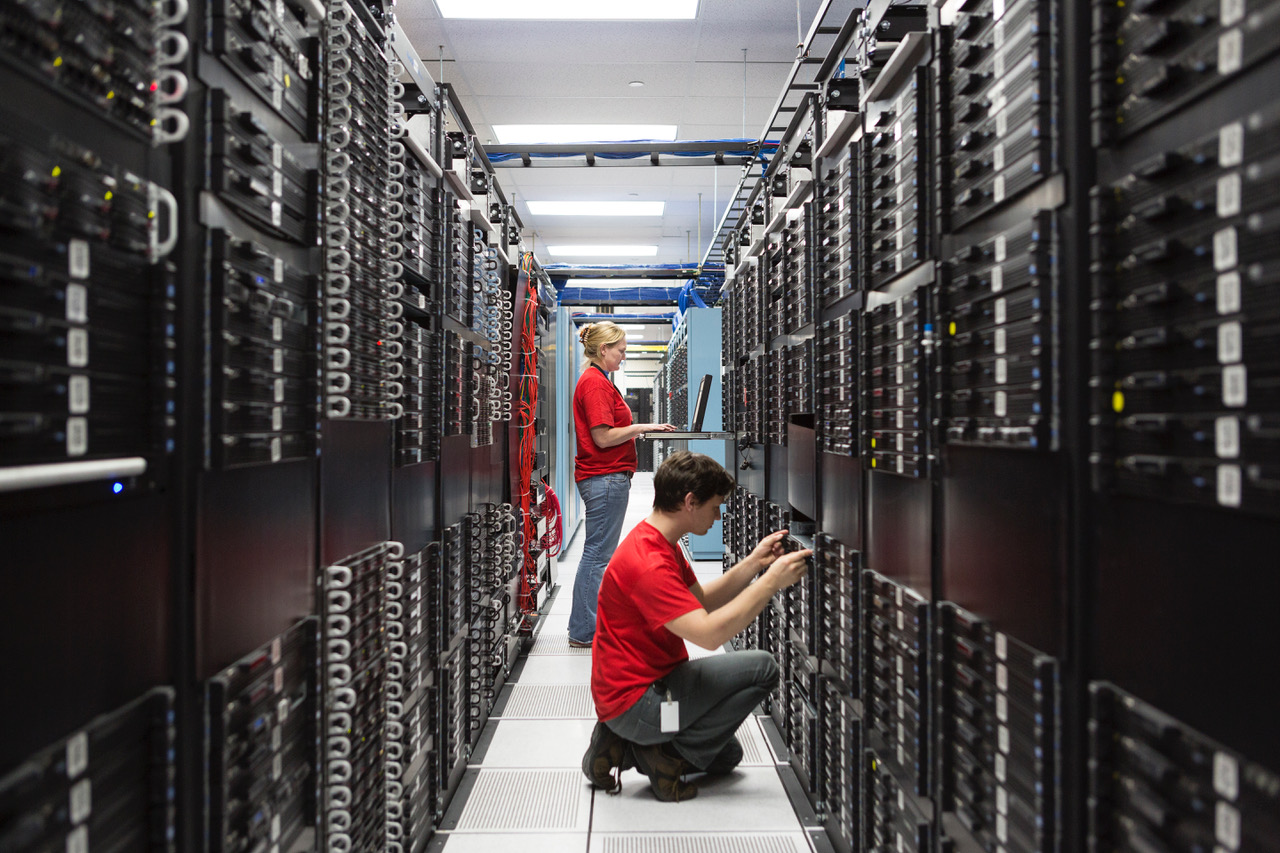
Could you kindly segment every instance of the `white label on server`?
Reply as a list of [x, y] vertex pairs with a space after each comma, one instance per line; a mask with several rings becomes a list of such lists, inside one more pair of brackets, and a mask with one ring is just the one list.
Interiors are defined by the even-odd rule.
[[1007, 301], [1005, 297], [995, 299], [993, 311], [995, 323], [1002, 324], [1006, 322], [1007, 316]]
[[273, 276], [276, 283], [282, 283], [284, 279], [284, 261], [278, 257], [273, 260]]
[[903, 317], [903, 299], [899, 299], [894, 302], [896, 314], [896, 317]]
[[994, 56], [993, 67], [994, 77], [999, 78], [1003, 77], [1005, 70], [1005, 57], [1003, 52], [996, 52]]
[[71, 367], [86, 367], [89, 362], [89, 347], [88, 330], [80, 328], [68, 329], [67, 340], [67, 364]]
[[84, 285], [76, 283], [69, 283], [66, 289], [66, 319], [70, 322], [77, 322], [82, 323], [88, 321], [87, 310], [87, 289]]
[[991, 277], [991, 290], [993, 293], [1002, 291], [1003, 285], [1003, 274], [1001, 266], [997, 265], [992, 268], [990, 273]]
[[904, 382], [904, 373], [902, 365], [897, 365], [895, 369], [896, 383], [900, 385]]
[[1234, 416], [1222, 416], [1215, 419], [1215, 447], [1216, 455], [1220, 458], [1238, 458], [1240, 451], [1240, 438], [1239, 419]]
[[1220, 11], [1220, 24], [1225, 27], [1232, 26], [1242, 20], [1245, 14], [1245, 0], [1221, 0]]
[[995, 25], [993, 42], [994, 46], [997, 50], [1003, 46], [1005, 39], [1005, 23], [1001, 21]]
[[1221, 752], [1216, 752], [1214, 759], [1213, 776], [1215, 792], [1224, 799], [1234, 801], [1239, 796], [1239, 772], [1237, 760], [1231, 755]]
[[1004, 691], [1008, 691], [1008, 673], [1007, 666], [1003, 663], [998, 663], [996, 667], [996, 682], [999, 690]]
[[288, 698], [284, 697], [279, 700], [277, 704], [277, 722], [281, 724], [285, 723], [289, 717], [290, 703]]
[[1008, 700], [1006, 695], [1002, 693], [996, 693], [996, 715], [998, 720], [1002, 723], [1006, 723], [1008, 719]]
[[902, 252], [897, 252], [895, 255], [895, 272], [901, 272], [904, 265], [904, 256]]
[[90, 276], [90, 250], [88, 242], [82, 239], [72, 239], [68, 245], [68, 269], [70, 277], [74, 279], [84, 279]]
[[[896, 346], [895, 353], [896, 356], [895, 361], [900, 362], [904, 361], [904, 347], [901, 343]], [[899, 334], [901, 337], [901, 328]]]
[[1242, 483], [1241, 470], [1238, 465], [1229, 464], [1217, 466], [1217, 500], [1220, 505], [1231, 507], [1240, 507], [1242, 498]]
[[276, 667], [273, 671], [273, 691], [279, 693], [283, 691], [284, 683], [284, 671], [283, 667]]
[[904, 446], [904, 437], [902, 433], [898, 433], [896, 436], [896, 448], [899, 453], [903, 452]]
[[1240, 121], [1223, 126], [1220, 132], [1218, 162], [1221, 167], [1228, 168], [1240, 165], [1243, 160], [1244, 150], [1244, 137], [1243, 126]]
[[904, 405], [905, 395], [905, 390], [902, 388], [898, 388], [896, 391], [896, 397], [897, 405], [900, 407]]
[[280, 348], [274, 348], [272, 351], [272, 362], [273, 372], [282, 372], [284, 364], [284, 351]]
[[[896, 749], [897, 760], [899, 764], [905, 766], [907, 762], [906, 761], [905, 752], [902, 745], [900, 743]], [[898, 842], [898, 848], [900, 852], [902, 849], [902, 840], [899, 835]]]
[[994, 253], [994, 259], [996, 263], [1001, 263], [1007, 259], [1007, 239], [1005, 234], [1000, 234], [995, 237], [993, 249]]
[[1004, 354], [1007, 349], [1007, 331], [1001, 327], [994, 330], [993, 348], [996, 354]]
[[271, 99], [273, 107], [278, 111], [282, 109], [283, 103], [283, 89], [282, 84], [274, 83], [272, 86]]
[[1242, 360], [1242, 352], [1243, 338], [1242, 327], [1239, 322], [1231, 321], [1220, 325], [1218, 331], [1218, 357], [1219, 363], [1226, 364], [1236, 363]]
[[1232, 271], [1217, 276], [1216, 299], [1218, 314], [1228, 314], [1240, 312], [1242, 306], [1241, 285], [1241, 280], [1238, 272]]
[[283, 425], [283, 411], [282, 407], [276, 406], [272, 408], [271, 419], [271, 429], [274, 431], [278, 431], [282, 429]]
[[1006, 195], [1005, 186], [1005, 174], [997, 175], [993, 183], [993, 200], [998, 203], [1003, 201]]
[[1002, 632], [995, 633], [995, 646], [997, 658], [1002, 661], [1006, 660], [1008, 655], [1007, 636]]
[[83, 779], [71, 788], [69, 794], [69, 814], [70, 822], [74, 824], [81, 823], [92, 814], [92, 791], [91, 780]]
[[1237, 235], [1235, 228], [1224, 228], [1214, 234], [1213, 241], [1214, 265], [1216, 272], [1223, 272], [1236, 266], [1238, 262]]
[[272, 318], [272, 336], [274, 341], [282, 341], [283, 335], [283, 319], [278, 317]]
[[999, 782], [1004, 783], [1007, 779], [1007, 760], [1003, 754], [996, 754], [994, 761], [995, 776]]
[[[905, 619], [903, 611], [898, 611], [896, 615], [897, 630], [904, 630], [904, 621]], [[899, 658], [899, 672], [901, 672], [901, 661]]]
[[1008, 115], [1008, 111], [1007, 110], [996, 113], [995, 122], [996, 137], [1001, 138], [1007, 133]]
[[282, 204], [278, 201], [272, 201], [270, 208], [272, 225], [277, 227], [281, 226], [282, 220]]
[[272, 183], [273, 195], [277, 197], [282, 197], [283, 193], [283, 174], [279, 171], [273, 171], [272, 178]]
[[1243, 407], [1247, 401], [1247, 372], [1244, 365], [1237, 364], [1222, 368], [1222, 392], [1224, 405], [1235, 407]]
[[273, 401], [278, 403], [284, 401], [285, 393], [285, 380], [278, 378], [273, 381]]
[[1006, 416], [1007, 410], [1007, 393], [1003, 390], [994, 392], [994, 411], [996, 416], [1001, 417]]
[[[902, 656], [896, 656], [895, 661], [896, 671], [898, 676], [902, 676], [904, 671], [904, 661]], [[901, 629], [901, 614], [899, 614], [899, 626]]]
[[896, 421], [896, 429], [903, 429], [903, 420], [904, 414], [901, 410], [895, 411]]
[[1233, 806], [1227, 802], [1219, 801], [1215, 809], [1215, 836], [1218, 842], [1233, 852], [1239, 848], [1241, 837], [1241, 824], [1239, 811]]
[[283, 769], [282, 764], [282, 757], [279, 753], [273, 756], [271, 769], [272, 779], [277, 781], [281, 778]]
[[270, 830], [270, 840], [274, 842], [278, 841], [281, 833], [281, 820], [279, 814], [274, 814], [271, 819]]
[[996, 804], [998, 813], [1007, 816], [1008, 812], [1008, 796], [1007, 789], [1002, 786], [998, 786], [996, 792]]
[[83, 417], [69, 417], [67, 421], [66, 434], [66, 450], [68, 456], [80, 456], [87, 453], [88, 447], [87, 419]]
[[995, 365], [995, 380], [997, 384], [1005, 384], [1007, 381], [1007, 359], [1003, 358], [996, 358]]
[[1004, 15], [1006, 3], [1005, 0], [993, 0], [993, 20], [999, 20]]
[[280, 436], [275, 436], [270, 439], [270, 457], [272, 462], [278, 462], [282, 457], [282, 444]]
[[88, 376], [74, 375], [69, 378], [68, 385], [68, 414], [87, 414], [90, 410], [90, 381]]
[[[998, 143], [993, 150], [992, 163], [993, 171], [999, 172], [1004, 169], [1005, 162], [1004, 143]], [[1003, 112], [999, 117], [1003, 117]]]
[[1218, 70], [1220, 75], [1225, 76], [1233, 74], [1241, 69], [1243, 58], [1243, 35], [1239, 29], [1233, 29], [1224, 33], [1219, 37], [1218, 48]]
[[900, 587], [895, 587], [895, 603], [897, 607], [901, 608], [904, 602], [904, 598], [903, 589]]
[[902, 676], [898, 675], [895, 679], [896, 688], [898, 695], [905, 695], [904, 681]]
[[[905, 336], [905, 325], [904, 321], [900, 320], [897, 323], [896, 328], [897, 338], [902, 340]], [[898, 360], [901, 360], [901, 351], [902, 353], [901, 345], [899, 345], [898, 352]]]
[[283, 147], [278, 143], [272, 143], [272, 164], [275, 169], [281, 169], [283, 165]]
[[276, 726], [271, 729], [271, 747], [273, 751], [277, 751], [283, 746], [283, 740], [282, 727]]
[[996, 835], [1000, 842], [1007, 843], [1008, 830], [1007, 819], [1004, 815], [997, 814], [996, 819]]
[[1242, 196], [1241, 179], [1239, 173], [1233, 173], [1220, 177], [1217, 184], [1216, 209], [1219, 218], [1229, 218], [1237, 215], [1241, 212]]
[[87, 769], [89, 761], [89, 744], [87, 734], [83, 732], [79, 732], [68, 739], [66, 747], [66, 775], [68, 779], [74, 779]]
[[906, 744], [905, 728], [902, 722], [897, 723], [897, 739], [900, 744]]
[[900, 718], [905, 719], [905, 705], [903, 699], [897, 699], [897, 716]]
[[88, 827], [82, 825], [71, 831], [67, 836], [65, 849], [66, 853], [89, 853]]
[[998, 728], [998, 747], [1001, 752], [1007, 755], [1010, 751], [1010, 735], [1008, 727], [1001, 724]]

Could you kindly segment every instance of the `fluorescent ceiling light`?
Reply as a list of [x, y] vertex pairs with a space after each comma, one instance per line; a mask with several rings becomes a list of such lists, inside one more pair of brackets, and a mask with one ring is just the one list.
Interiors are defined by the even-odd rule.
[[546, 20], [690, 20], [696, 17], [699, 0], [591, 0], [435, 0], [443, 18]]
[[596, 278], [587, 278], [570, 278], [566, 280], [566, 286], [615, 288], [651, 286], [677, 286], [672, 284], [661, 283], [649, 278], [610, 278], [606, 277]]
[[559, 245], [546, 247], [546, 251], [551, 255], [603, 257], [604, 256], [657, 256], [657, 245]]
[[643, 331], [629, 331], [624, 334], [628, 340], [635, 340], [644, 339], [646, 336]]
[[508, 124], [492, 126], [499, 145], [534, 144], [569, 144], [591, 142], [612, 142], [642, 140], [651, 141], [676, 141], [677, 125], [603, 124]]
[[530, 213], [536, 215], [564, 216], [663, 216], [665, 202], [661, 201], [527, 201]]

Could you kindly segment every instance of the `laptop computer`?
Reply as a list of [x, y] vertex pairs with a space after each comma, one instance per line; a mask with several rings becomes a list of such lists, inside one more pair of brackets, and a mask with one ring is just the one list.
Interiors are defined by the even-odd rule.
[[733, 437], [732, 433], [716, 431], [710, 432], [702, 430], [713, 378], [711, 374], [704, 374], [700, 381], [694, 406], [693, 415], [689, 430], [679, 430], [671, 432], [650, 432], [640, 434], [639, 438], [646, 439], [678, 440], [699, 439], [720, 439]]

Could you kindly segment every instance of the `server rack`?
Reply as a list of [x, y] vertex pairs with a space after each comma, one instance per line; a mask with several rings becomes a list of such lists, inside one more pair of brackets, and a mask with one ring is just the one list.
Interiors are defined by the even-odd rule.
[[[739, 488], [726, 512], [726, 566], [776, 523], [814, 525], [815, 564], [809, 580], [779, 598], [735, 643], [774, 651], [785, 677], [767, 709], [791, 752], [791, 765], [837, 849], [998, 850], [1244, 849], [1274, 821], [1275, 809], [1234, 781], [1245, 771], [1269, 780], [1275, 746], [1244, 696], [1257, 682], [1246, 661], [1273, 657], [1277, 636], [1257, 626], [1274, 590], [1265, 568], [1278, 540], [1267, 487], [1270, 309], [1262, 296], [1268, 276], [1273, 111], [1261, 81], [1275, 72], [1274, 4], [969, 2], [906, 6], [875, 1], [852, 15], [824, 69], [847, 71], [806, 96], [742, 215], [718, 236], [726, 267], [724, 335]], [[787, 446], [779, 444], [781, 408], [764, 390], [796, 375], [782, 298], [803, 306], [811, 291], [814, 420], [787, 412]], [[815, 250], [807, 279], [780, 293], [800, 219]], [[786, 176], [808, 158], [814, 187], [795, 192]]]

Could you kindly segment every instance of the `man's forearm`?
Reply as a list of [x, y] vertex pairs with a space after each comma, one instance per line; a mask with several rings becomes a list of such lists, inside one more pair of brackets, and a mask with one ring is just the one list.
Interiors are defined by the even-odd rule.
[[734, 599], [746, 588], [762, 568], [752, 557], [748, 556], [726, 572], [703, 585], [704, 607], [709, 612], [713, 612]]
[[713, 633], [706, 648], [714, 648], [724, 645], [750, 625], [765, 607], [776, 592], [767, 582], [761, 581], [754, 584], [748, 584], [726, 603], [708, 615]]

